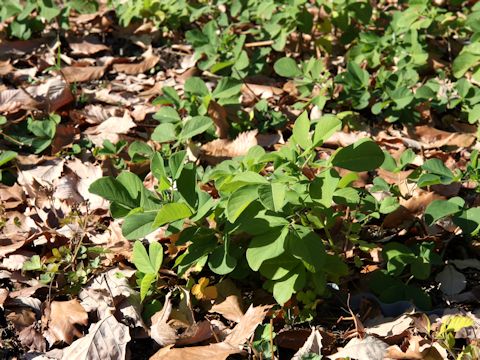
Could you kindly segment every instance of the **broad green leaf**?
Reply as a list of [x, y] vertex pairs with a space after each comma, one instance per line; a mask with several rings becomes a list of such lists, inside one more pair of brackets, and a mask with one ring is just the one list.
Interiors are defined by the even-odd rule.
[[435, 200], [430, 203], [427, 207], [424, 214], [427, 225], [431, 225], [440, 219], [458, 212], [462, 209], [464, 204], [464, 200], [460, 197], [456, 197], [448, 200]]
[[42, 266], [41, 264], [41, 260], [39, 255], [33, 255], [31, 258], [23, 263], [22, 270], [26, 271], [30, 271], [41, 270]]
[[477, 234], [480, 228], [480, 207], [475, 207], [464, 211], [457, 215], [453, 217], [453, 222], [462, 229], [463, 233], [471, 235]]
[[434, 158], [433, 159], [429, 159], [425, 161], [425, 162], [422, 166], [423, 169], [426, 170], [431, 173], [441, 176], [442, 178], [449, 179], [453, 179], [454, 175], [450, 169], [446, 167], [444, 163], [440, 159]]
[[123, 236], [129, 240], [133, 240], [137, 239], [142, 238], [154, 231], [153, 223], [155, 219], [156, 213], [155, 211], [151, 211], [147, 212], [138, 212], [127, 215], [122, 226], [122, 232]]
[[138, 205], [140, 205], [140, 200], [141, 194], [144, 189], [143, 183], [138, 176], [132, 173], [133, 172], [124, 171], [115, 179], [120, 183], [126, 188], [129, 193], [130, 197], [135, 200]]
[[154, 176], [159, 182], [159, 189], [162, 191], [168, 189], [171, 185], [167, 175], [166, 172], [164, 165], [164, 161], [160, 153], [157, 152], [153, 155], [150, 166], [151, 171]]
[[104, 177], [97, 180], [90, 185], [89, 190], [92, 193], [100, 196], [112, 202], [116, 202], [130, 209], [136, 208], [139, 205], [136, 200], [131, 197], [129, 191], [118, 181], [112, 177]]
[[286, 186], [281, 183], [271, 183], [271, 184], [258, 187], [258, 194], [261, 202], [267, 209], [279, 212], [283, 207], [285, 200]]
[[181, 121], [181, 119], [177, 111], [173, 107], [167, 106], [163, 106], [160, 110], [153, 115], [153, 118], [163, 123], [176, 123]]
[[287, 248], [289, 253], [303, 262], [308, 271], [315, 273], [316, 272], [321, 271], [325, 264], [324, 260], [326, 252], [322, 239], [315, 233], [304, 227], [297, 227], [294, 232], [287, 236]]
[[175, 221], [187, 218], [192, 215], [192, 211], [190, 209], [187, 204], [181, 203], [170, 203], [162, 206], [162, 208], [158, 211], [153, 224], [153, 227], [156, 228]]
[[176, 140], [177, 138], [176, 129], [176, 125], [175, 125], [171, 123], [163, 123], [159, 125], [158, 125], [155, 129], [150, 138], [154, 141], [161, 142], [159, 143], [167, 142], [171, 142]]
[[185, 81], [184, 90], [187, 93], [193, 94], [201, 96], [205, 96], [209, 94], [209, 90], [205, 83], [201, 78], [197, 77], [190, 77]]
[[253, 238], [250, 243], [246, 253], [246, 257], [249, 265], [252, 270], [257, 271], [264, 261], [280, 256], [285, 250], [285, 244], [288, 231], [288, 226], [283, 228], [275, 228], [266, 233]]
[[230, 242], [228, 238], [225, 238], [223, 246], [218, 246], [209, 257], [209, 266], [211, 270], [215, 273], [219, 275], [225, 275], [233, 271], [237, 264], [237, 259], [231, 255], [230, 246]]
[[302, 74], [295, 60], [291, 58], [285, 57], [283, 57], [275, 62], [274, 67], [275, 72], [282, 77], [291, 78], [297, 77], [302, 75]]
[[319, 146], [323, 144], [327, 140], [336, 132], [341, 128], [342, 123], [336, 116], [332, 115], [325, 115], [320, 118], [316, 124], [313, 139], [313, 147]]
[[151, 242], [149, 246], [149, 255], [150, 261], [156, 273], [160, 270], [161, 265], [163, 261], [163, 248], [161, 244], [157, 242]]
[[12, 160], [17, 156], [17, 152], [8, 150], [4, 151], [3, 150], [0, 154], [0, 166], [4, 165], [5, 164]]
[[284, 277], [300, 264], [300, 260], [287, 253], [284, 253], [279, 256], [275, 258], [265, 260], [260, 267], [259, 270], [262, 275], [271, 280], [277, 280]]
[[154, 266], [151, 262], [150, 258], [145, 247], [142, 242], [137, 240], [134, 244], [133, 249], [132, 257], [132, 261], [136, 268], [141, 272], [147, 274], [155, 274], [158, 272], [154, 267]]
[[274, 282], [273, 287], [273, 295], [276, 301], [281, 305], [285, 304], [292, 296], [296, 292], [300, 290], [305, 286], [306, 280], [306, 274], [305, 270], [302, 266], [298, 266], [283, 278], [278, 280]]
[[254, 185], [250, 185], [241, 188], [234, 192], [229, 198], [227, 202], [226, 208], [227, 218], [229, 222], [234, 223], [235, 221], [248, 206], [253, 201], [258, 198], [258, 194], [257, 190], [258, 186]]
[[238, 95], [239, 97], [242, 84], [243, 83], [236, 79], [227, 77], [223, 77], [218, 83], [215, 89], [212, 94], [215, 99], [222, 99], [231, 98]]
[[143, 277], [140, 284], [140, 296], [142, 303], [145, 298], [151, 286], [157, 278], [157, 274], [150, 273], [146, 273]]
[[476, 54], [473, 54], [468, 51], [462, 51], [458, 57], [454, 60], [452, 65], [453, 75], [457, 78], [461, 77], [472, 67], [480, 63], [480, 55]]
[[373, 170], [380, 167], [384, 161], [385, 156], [382, 150], [376, 143], [369, 139], [365, 138], [360, 140], [349, 146], [342, 148], [333, 155], [333, 159], [331, 159], [331, 165], [359, 172]]
[[379, 211], [383, 214], [388, 214], [394, 211], [400, 206], [398, 201], [396, 197], [390, 196], [389, 196], [381, 200]]
[[337, 172], [333, 169], [327, 169], [319, 174], [310, 184], [309, 189], [309, 193], [312, 199], [326, 207], [331, 207], [333, 200], [333, 195], [339, 183], [339, 176]]
[[171, 175], [174, 180], [178, 179], [185, 165], [185, 161], [187, 157], [187, 153], [184, 149], [170, 156], [169, 160], [168, 158], [169, 167]]
[[297, 119], [293, 127], [293, 138], [296, 144], [300, 145], [304, 150], [312, 147], [312, 142], [311, 137], [309, 132], [310, 128], [310, 123], [307, 112], [303, 112]]
[[193, 137], [204, 132], [214, 124], [211, 118], [206, 116], [195, 116], [188, 120], [184, 125], [178, 137], [180, 141], [181, 140], [185, 140]]

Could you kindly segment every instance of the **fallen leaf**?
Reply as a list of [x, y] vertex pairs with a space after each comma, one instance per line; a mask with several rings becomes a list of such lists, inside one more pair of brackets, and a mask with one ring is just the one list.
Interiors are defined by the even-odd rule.
[[69, 301], [52, 301], [46, 309], [42, 321], [46, 327], [44, 334], [50, 345], [60, 342], [71, 344], [75, 337], [82, 337], [83, 335], [76, 326], [79, 325], [86, 326], [88, 323], [88, 314], [82, 306], [77, 300], [71, 300]]
[[208, 114], [214, 122], [216, 129], [216, 135], [221, 139], [227, 139], [230, 126], [227, 120], [227, 113], [224, 107], [220, 105], [215, 101], [211, 100], [208, 107]]
[[388, 346], [386, 343], [372, 336], [368, 336], [362, 339], [354, 338], [348, 342], [346, 346], [336, 353], [327, 357], [332, 360], [337, 359], [347, 358], [359, 360], [383, 360], [385, 355], [386, 350]]
[[218, 295], [214, 303], [209, 311], [220, 314], [228, 320], [233, 321], [238, 323], [242, 318], [244, 314], [243, 309], [240, 290], [238, 289], [232, 281], [228, 279], [224, 279], [216, 285]]
[[69, 84], [60, 76], [59, 76], [48, 79], [45, 83], [39, 85], [26, 88], [26, 91], [37, 101], [41, 104], [41, 109], [49, 112], [53, 112], [66, 105], [73, 102], [74, 98], [71, 92]]
[[90, 36], [79, 39], [75, 39], [69, 42], [69, 47], [73, 50], [71, 54], [76, 55], [91, 55], [97, 53], [101, 51], [110, 50], [110, 48], [104, 44], [101, 43], [98, 38]]
[[125, 111], [123, 117], [111, 117], [98, 125], [93, 127], [89, 128], [84, 132], [96, 146], [101, 147], [106, 139], [113, 143], [117, 143], [120, 139], [120, 135], [125, 134], [136, 125], [127, 111]]
[[307, 339], [303, 346], [296, 352], [292, 359], [293, 360], [300, 360], [304, 358], [304, 356], [311, 354], [321, 355], [322, 345], [322, 336], [319, 331], [314, 328], [312, 328], [311, 334]]
[[445, 146], [470, 147], [476, 140], [475, 134], [467, 133], [456, 132], [452, 133], [434, 128], [426, 125], [422, 126], [415, 126], [413, 135], [411, 133], [412, 138], [416, 138], [422, 141], [424, 144], [423, 148], [427, 149], [432, 148], [439, 148]]
[[158, 63], [160, 59], [158, 56], [154, 55], [150, 52], [149, 54], [145, 53], [144, 56], [144, 60], [138, 63], [128, 64], [113, 64], [113, 70], [120, 73], [124, 73], [134, 75], [138, 74], [143, 73], [151, 69]]
[[107, 66], [87, 66], [83, 67], [77, 66], [68, 66], [62, 68], [61, 72], [63, 76], [68, 83], [73, 83], [88, 82], [93, 80], [97, 80], [103, 77]]
[[215, 286], [208, 286], [209, 282], [209, 278], [202, 277], [201, 279], [200, 277], [198, 284], [193, 285], [192, 289], [191, 290], [192, 294], [199, 300], [212, 300], [214, 299], [219, 295]]
[[26, 91], [22, 89], [7, 89], [9, 90], [0, 91], [0, 113], [13, 113], [20, 110], [29, 110], [36, 109], [40, 104]]
[[64, 349], [63, 353], [62, 360], [120, 360], [126, 358], [126, 345], [131, 340], [128, 326], [119, 323], [113, 315], [109, 315], [90, 327], [88, 334], [84, 337], [75, 341], [68, 347]]
[[251, 306], [240, 321], [234, 328], [224, 341], [206, 346], [199, 346], [180, 348], [165, 347], [152, 356], [149, 360], [225, 360], [229, 355], [239, 353], [242, 351], [241, 347], [245, 342], [253, 333], [258, 325], [262, 323], [265, 316], [268, 310], [272, 306], [263, 306], [255, 307]]
[[431, 344], [425, 339], [419, 336], [411, 336], [408, 340], [408, 348], [404, 351], [397, 345], [390, 346], [386, 352], [385, 357], [391, 359], [405, 359], [412, 360], [416, 359], [421, 360], [447, 360], [448, 358], [447, 351], [441, 347], [438, 343]]
[[376, 335], [383, 338], [388, 337], [399, 335], [403, 333], [412, 326], [413, 320], [409, 315], [405, 314], [395, 319], [387, 318], [373, 319], [373, 325], [370, 321], [365, 329], [366, 333], [369, 334]]

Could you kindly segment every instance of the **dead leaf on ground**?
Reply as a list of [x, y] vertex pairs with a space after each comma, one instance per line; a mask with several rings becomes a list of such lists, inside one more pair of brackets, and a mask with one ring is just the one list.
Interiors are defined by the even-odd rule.
[[41, 109], [49, 112], [53, 112], [66, 105], [73, 102], [74, 98], [71, 92], [69, 84], [60, 76], [59, 76], [48, 79], [45, 83], [39, 85], [26, 88], [26, 91], [36, 100], [41, 104]]
[[143, 56], [144, 60], [138, 63], [126, 64], [113, 64], [113, 70], [117, 72], [122, 73], [134, 75], [143, 73], [151, 69], [159, 62], [160, 58], [152, 53], [151, 50], [144, 53]]
[[385, 353], [388, 346], [386, 343], [372, 336], [368, 336], [362, 339], [358, 338], [354, 338], [348, 342], [346, 346], [333, 355], [328, 356], [330, 360], [348, 358], [358, 360], [384, 360]]
[[413, 322], [413, 320], [409, 315], [405, 314], [395, 319], [385, 318], [373, 319], [368, 325], [365, 329], [366, 333], [369, 334], [376, 335], [383, 338], [400, 335], [410, 328]]
[[439, 283], [441, 291], [446, 295], [454, 295], [459, 293], [465, 289], [467, 284], [466, 278], [463, 274], [456, 270], [453, 265], [446, 265], [442, 271], [436, 275], [435, 280]]
[[12, 56], [19, 56], [27, 54], [31, 54], [45, 44], [55, 42], [57, 38], [53, 37], [45, 37], [39, 38], [26, 40], [4, 41], [0, 41], [0, 58], [4, 57], [9, 58]]
[[307, 339], [305, 343], [295, 354], [291, 360], [301, 360], [305, 355], [312, 354], [321, 355], [322, 345], [322, 336], [318, 330], [312, 327], [312, 331], [310, 335]]
[[87, 66], [83, 67], [77, 66], [68, 66], [62, 68], [61, 72], [65, 79], [69, 83], [73, 83], [88, 82], [93, 80], [97, 80], [103, 77], [107, 66]]
[[120, 135], [125, 134], [136, 125], [127, 111], [125, 111], [123, 117], [112, 117], [108, 119], [96, 126], [89, 128], [84, 132], [96, 146], [101, 147], [106, 139], [113, 143], [117, 143], [120, 139]]
[[32, 110], [38, 108], [39, 104], [26, 90], [20, 89], [7, 89], [9, 90], [0, 91], [0, 113], [13, 113], [20, 110]]
[[448, 358], [447, 351], [443, 348], [436, 342], [432, 344], [427, 340], [419, 336], [411, 336], [408, 340], [408, 348], [404, 351], [397, 345], [390, 346], [386, 351], [385, 357], [390, 359], [427, 360], [447, 360]]
[[150, 360], [183, 360], [187, 359], [192, 360], [225, 360], [229, 355], [241, 352], [241, 347], [245, 342], [253, 333], [258, 325], [262, 323], [265, 316], [268, 310], [271, 306], [263, 306], [255, 307], [251, 306], [240, 321], [223, 342], [212, 344], [205, 346], [199, 346], [180, 348], [165, 347], [151, 357]]
[[76, 55], [91, 55], [97, 53], [101, 51], [110, 50], [110, 48], [104, 44], [102, 44], [98, 38], [92, 36], [88, 36], [80, 39], [74, 39], [69, 42], [69, 46], [72, 50], [71, 54]]
[[126, 345], [131, 340], [128, 326], [119, 323], [113, 315], [109, 315], [90, 327], [88, 334], [84, 337], [75, 341], [68, 347], [63, 350], [62, 360], [120, 360], [126, 358]]
[[441, 130], [425, 125], [423, 126], [416, 126], [413, 131], [412, 138], [416, 138], [421, 140], [425, 144], [424, 148], [439, 148], [444, 146], [469, 147], [477, 140], [475, 134], [457, 132], [453, 133]]
[[241, 296], [241, 292], [230, 279], [224, 279], [216, 285], [218, 295], [214, 303], [209, 311], [220, 314], [228, 320], [233, 321], [238, 323], [242, 318], [244, 314]]
[[44, 332], [45, 337], [50, 345], [60, 342], [71, 344], [75, 337], [82, 337], [83, 335], [77, 327], [77, 325], [86, 326], [88, 323], [88, 314], [82, 306], [77, 300], [72, 300], [68, 301], [52, 301], [46, 309], [42, 321], [46, 329]]

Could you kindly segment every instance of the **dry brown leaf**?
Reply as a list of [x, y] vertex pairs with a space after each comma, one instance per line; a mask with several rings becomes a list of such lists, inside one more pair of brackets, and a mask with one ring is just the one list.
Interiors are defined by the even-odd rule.
[[388, 346], [386, 343], [372, 336], [368, 336], [362, 339], [358, 338], [354, 338], [348, 342], [346, 346], [336, 353], [327, 357], [332, 360], [347, 358], [359, 360], [380, 360], [384, 359], [385, 353]]
[[220, 105], [216, 102], [212, 100], [209, 104], [208, 109], [208, 114], [213, 120], [215, 124], [216, 128], [216, 135], [221, 139], [227, 139], [230, 126], [227, 120], [227, 113], [224, 107]]
[[88, 82], [93, 80], [97, 80], [103, 77], [107, 66], [87, 66], [85, 67], [75, 66], [62, 67], [61, 72], [65, 79], [69, 83], [73, 83]]
[[433, 148], [439, 148], [447, 145], [451, 146], [464, 147], [470, 147], [476, 140], [475, 134], [458, 132], [452, 133], [434, 128], [429, 126], [423, 125], [425, 126], [418, 126], [414, 128], [414, 134], [412, 134], [412, 138], [417, 138], [425, 144], [424, 148], [428, 149]]
[[316, 329], [312, 327], [312, 331], [310, 335], [307, 339], [303, 346], [296, 352], [292, 359], [293, 360], [301, 360], [305, 355], [312, 354], [321, 355], [322, 345], [322, 336], [320, 332]]
[[90, 327], [88, 334], [84, 337], [75, 341], [68, 347], [64, 349], [63, 353], [62, 360], [120, 360], [126, 358], [126, 348], [127, 344], [130, 340], [129, 330], [128, 326], [122, 324], [117, 321], [113, 315], [109, 315]]
[[395, 319], [387, 318], [373, 319], [368, 325], [365, 329], [366, 333], [376, 335], [383, 338], [388, 337], [399, 335], [401, 334], [411, 327], [413, 320], [409, 315], [405, 314]]
[[0, 258], [2, 258], [11, 253], [12, 253], [23, 246], [25, 244], [25, 240], [13, 240], [10, 238], [0, 238]]
[[412, 336], [408, 339], [409, 345], [405, 352], [397, 345], [390, 346], [386, 351], [385, 357], [390, 359], [421, 360], [447, 360], [448, 358], [447, 351], [443, 348], [437, 343], [430, 344], [426, 339], [419, 336]]
[[36, 50], [44, 44], [51, 43], [56, 41], [55, 37], [45, 37], [39, 38], [26, 40], [6, 41], [0, 41], [0, 58], [7, 57], [29, 54], [33, 53]]
[[101, 51], [110, 50], [110, 48], [104, 44], [100, 43], [98, 39], [92, 36], [74, 40], [69, 42], [69, 47], [73, 50], [72, 53], [74, 55], [91, 55], [97, 53]]
[[82, 306], [77, 300], [72, 300], [68, 301], [52, 301], [46, 309], [42, 321], [46, 329], [44, 333], [46, 340], [52, 345], [59, 342], [72, 343], [75, 337], [82, 337], [83, 335], [76, 326], [79, 325], [86, 326], [88, 323], [88, 314]]
[[212, 312], [220, 314], [228, 320], [233, 321], [238, 323], [242, 318], [244, 314], [243, 309], [240, 291], [231, 280], [225, 279], [216, 285], [218, 296], [216, 299], [209, 312]]
[[263, 306], [255, 307], [251, 306], [240, 321], [226, 338], [223, 342], [207, 345], [209, 346], [198, 346], [182, 348], [177, 348], [165, 347], [151, 357], [150, 360], [183, 360], [187, 359], [192, 360], [225, 360], [229, 355], [241, 352], [241, 347], [245, 342], [251, 336], [258, 325], [262, 323], [265, 316], [268, 310], [271, 306]]
[[108, 119], [96, 126], [89, 128], [84, 132], [96, 146], [101, 147], [103, 144], [104, 140], [108, 140], [113, 143], [117, 143], [120, 139], [120, 135], [125, 134], [132, 128], [136, 126], [136, 125], [127, 111], [125, 111], [123, 117], [112, 117]]
[[0, 113], [13, 113], [20, 110], [30, 110], [35, 109], [40, 105], [36, 100], [32, 98], [28, 92], [22, 89], [7, 89], [9, 90], [0, 91]]
[[138, 74], [143, 73], [151, 69], [159, 62], [160, 58], [157, 56], [152, 54], [146, 55], [144, 53], [144, 60], [139, 63], [127, 64], [113, 64], [113, 68], [116, 72], [129, 74], [134, 75]]
[[0, 61], [0, 76], [5, 76], [11, 73], [16, 69], [11, 65], [10, 60], [6, 60], [8, 61]]
[[60, 76], [48, 79], [45, 83], [36, 86], [28, 87], [26, 90], [29, 94], [41, 104], [42, 110], [53, 112], [66, 105], [74, 101], [74, 98], [71, 92], [69, 84]]

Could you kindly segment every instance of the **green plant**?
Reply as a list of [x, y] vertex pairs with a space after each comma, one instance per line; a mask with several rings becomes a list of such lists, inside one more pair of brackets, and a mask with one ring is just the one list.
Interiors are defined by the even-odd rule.
[[[238, 272], [237, 276], [247, 276], [246, 268], [259, 273], [267, 279], [264, 286], [272, 292], [279, 303], [283, 304], [296, 292], [306, 287], [320, 294], [324, 293], [327, 279], [337, 281], [348, 269], [338, 256], [333, 254], [337, 251], [329, 230], [340, 213], [331, 208], [332, 203], [355, 208], [357, 213], [368, 217], [377, 211], [376, 201], [372, 196], [350, 186], [350, 180], [342, 179], [332, 167], [337, 166], [353, 171], [373, 170], [384, 162], [384, 154], [376, 144], [367, 138], [338, 151], [327, 161], [315, 160], [314, 148], [319, 145], [341, 126], [341, 122], [333, 116], [322, 117], [316, 124], [314, 132], [310, 135], [310, 122], [305, 113], [297, 119], [289, 145], [277, 152], [267, 153], [259, 147], [253, 147], [244, 158], [227, 161], [208, 171], [185, 163], [186, 151], [174, 153], [166, 165], [158, 152], [152, 157], [151, 171], [159, 181], [157, 192], [153, 193], [144, 188], [139, 178], [130, 173], [123, 172], [116, 178], [102, 178], [91, 184], [90, 191], [111, 201], [112, 217], [126, 217], [121, 231], [129, 239], [141, 238], [161, 226], [167, 225], [167, 232], [181, 234], [176, 244], [188, 244], [187, 251], [179, 255], [174, 262], [178, 273], [182, 275], [193, 266], [198, 271], [207, 264], [211, 271], [220, 275]], [[199, 182], [214, 184], [220, 198], [214, 199], [199, 187]], [[309, 179], [307, 169], [318, 169], [318, 174]], [[260, 175], [269, 163], [274, 167], [264, 176]], [[214, 228], [208, 225], [207, 218], [216, 224]]]
[[132, 259], [133, 263], [137, 269], [137, 281], [140, 287], [140, 292], [141, 300], [143, 301], [151, 289], [153, 284], [157, 281], [160, 268], [163, 261], [163, 249], [161, 244], [154, 242], [149, 245], [148, 252], [142, 242], [136, 241], [134, 245]]

